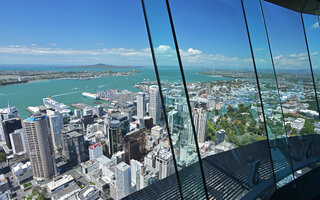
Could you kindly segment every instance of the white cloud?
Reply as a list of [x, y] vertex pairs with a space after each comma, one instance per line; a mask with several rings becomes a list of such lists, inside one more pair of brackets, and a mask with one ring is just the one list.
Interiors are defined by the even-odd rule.
[[[86, 49], [82, 50], [76, 49], [65, 49], [53, 47], [48, 48], [40, 47], [37, 45], [26, 46], [16, 45], [11, 45], [7, 46], [0, 46], [0, 56], [7, 59], [10, 57], [12, 59], [20, 57], [24, 59], [30, 58], [37, 58], [41, 63], [40, 59], [47, 60], [52, 60], [52, 62], [62, 62], [63, 60], [78, 61], [86, 60], [90, 61], [95, 60], [100, 60], [108, 63], [112, 62], [113, 64], [126, 62], [126, 64], [146, 63], [150, 64], [151, 60], [151, 53], [149, 48], [133, 49], [135, 48], [113, 48], [91, 49]], [[184, 66], [218, 67], [219, 68], [224, 67], [229, 68], [234, 67], [245, 68], [249, 68], [253, 67], [251, 56], [245, 57], [237, 57], [220, 54], [207, 54], [198, 49], [188, 48], [187, 50], [179, 49], [182, 60]], [[287, 56], [280, 54], [276, 54], [273, 56], [276, 67], [289, 68], [298, 68], [305, 67], [308, 63], [308, 58], [306, 53], [295, 53]], [[177, 61], [176, 50], [168, 45], [160, 45], [155, 48], [156, 57], [158, 64], [170, 66], [171, 65], [177, 65]], [[270, 62], [269, 57], [264, 58], [256, 58], [256, 62], [259, 62], [260, 65], [269, 66]], [[319, 63], [318, 57], [319, 52], [312, 52], [311, 56], [316, 59], [312, 61]], [[31, 55], [38, 55], [34, 57]], [[56, 56], [59, 56], [58, 60]]]
[[13, 54], [17, 54], [38, 55], [113, 55], [134, 56], [150, 56], [150, 54], [149, 49], [141, 49], [135, 50], [137, 49], [118, 48], [106, 49], [108, 48], [93, 50], [77, 50], [73, 49], [51, 48], [37, 47], [33, 45], [32, 46], [32, 47], [16, 45], [11, 45], [7, 46], [0, 46], [0, 53]]
[[315, 22], [311, 27], [311, 29], [318, 29], [320, 26], [319, 22]]

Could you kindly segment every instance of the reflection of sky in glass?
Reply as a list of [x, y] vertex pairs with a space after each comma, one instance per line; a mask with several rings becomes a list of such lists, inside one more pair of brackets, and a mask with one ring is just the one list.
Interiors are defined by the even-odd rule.
[[319, 73], [320, 69], [320, 28], [318, 19], [316, 15], [303, 14], [303, 18], [306, 32], [308, 43], [312, 64], [314, 71], [315, 72]]
[[272, 51], [273, 53], [273, 57], [276, 69], [299, 69], [301, 70], [310, 67], [307, 55], [306, 43], [305, 42], [302, 23], [300, 14], [296, 12], [284, 8], [264, 1], [262, 1], [263, 8]]

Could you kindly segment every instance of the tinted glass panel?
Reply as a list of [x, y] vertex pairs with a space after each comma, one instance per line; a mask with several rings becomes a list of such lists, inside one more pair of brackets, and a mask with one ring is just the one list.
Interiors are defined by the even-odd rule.
[[165, 119], [170, 135], [175, 157], [176, 166], [179, 171], [177, 172], [179, 177], [182, 195], [186, 199], [192, 198], [199, 199], [205, 199], [206, 197], [205, 188], [202, 175], [198, 152], [197, 152], [195, 135], [193, 129], [188, 101], [183, 79], [183, 75], [181, 71], [177, 49], [174, 38], [174, 33], [172, 29], [166, 1], [164, 0], [157, 1], [153, 0], [145, 0], [144, 2], [146, 17], [149, 28], [150, 38], [153, 48], [154, 61], [160, 83], [163, 106], [166, 111], [165, 113], [166, 119]]
[[[273, 58], [277, 75], [278, 84], [288, 138], [293, 170], [295, 172], [294, 177], [299, 177], [308, 170], [307, 166], [313, 162], [312, 157], [317, 155], [317, 142], [316, 127], [319, 122], [319, 116], [313, 79], [312, 72], [310, 65], [306, 43], [301, 14], [267, 2], [262, 1], [262, 6], [264, 11], [266, 23], [270, 41]], [[278, 183], [279, 187], [280, 186], [290, 181], [293, 177], [289, 177]]]
[[241, 2], [237, 0], [229, 1], [196, 1], [188, 0], [186, 1], [170, 1], [173, 20], [175, 27], [186, 79], [188, 92], [192, 108], [192, 113], [201, 155], [209, 197], [216, 199], [253, 198], [256, 185], [265, 185], [264, 189], [274, 186], [266, 133], [257, 84]]
[[248, 28], [250, 36], [256, 69], [259, 81], [261, 98], [263, 103], [264, 114], [266, 122], [268, 136], [273, 167], [276, 183], [292, 173], [291, 162], [288, 143], [286, 136], [284, 120], [283, 119], [282, 110], [276, 77], [271, 53], [269, 47], [269, 42], [266, 33], [263, 15], [261, 9], [259, 0], [251, 1], [244, 0], [243, 2], [245, 10]]

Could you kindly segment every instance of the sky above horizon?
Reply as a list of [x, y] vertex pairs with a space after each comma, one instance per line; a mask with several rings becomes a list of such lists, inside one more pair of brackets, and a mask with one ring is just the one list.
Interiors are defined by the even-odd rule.
[[[144, 17], [140, 0], [57, 0], [53, 1], [39, 0], [26, 1], [16, 0], [0, 0], [0, 64], [39, 64], [82, 65], [101, 63], [114, 65], [147, 66], [153, 66]], [[182, 60], [184, 66], [191, 66], [225, 68], [252, 68], [252, 61], [246, 29], [240, 0], [204, 0], [200, 1], [190, 0], [178, 1], [170, 0], [170, 4]], [[283, 26], [279, 19], [270, 15], [266, 16], [267, 25], [270, 25], [269, 31], [276, 36], [270, 37], [271, 46], [275, 49], [275, 57], [281, 60], [280, 65], [299, 68], [303, 64], [301, 57], [305, 57], [306, 51], [303, 47], [299, 31], [294, 31], [301, 28], [301, 24], [297, 23], [297, 18], [285, 9], [279, 9], [269, 3], [264, 4], [267, 14], [275, 10], [288, 26]], [[155, 50], [162, 51], [167, 54], [174, 53], [174, 46], [163, 43], [155, 46]], [[309, 21], [306, 30], [319, 32], [319, 25]], [[314, 48], [312, 53], [317, 54], [318, 49]], [[175, 64], [168, 60], [167, 65]]]

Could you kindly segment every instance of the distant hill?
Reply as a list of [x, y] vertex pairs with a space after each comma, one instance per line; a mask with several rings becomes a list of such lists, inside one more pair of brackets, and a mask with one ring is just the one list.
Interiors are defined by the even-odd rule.
[[62, 67], [60, 68], [69, 68], [86, 69], [124, 69], [137, 68], [134, 66], [125, 66], [111, 65], [100, 63], [99, 64], [89, 65], [74, 66], [70, 66]]

